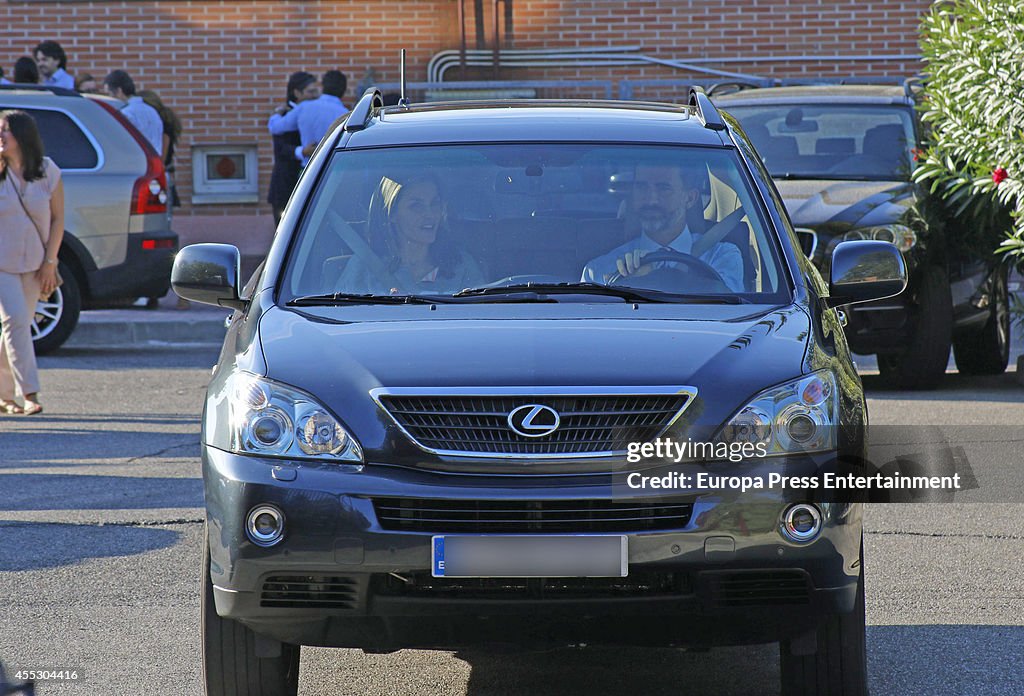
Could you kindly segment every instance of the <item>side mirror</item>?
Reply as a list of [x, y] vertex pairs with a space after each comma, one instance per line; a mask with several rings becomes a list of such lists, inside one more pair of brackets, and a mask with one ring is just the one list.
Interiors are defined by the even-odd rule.
[[224, 244], [205, 243], [186, 246], [176, 255], [171, 273], [171, 286], [178, 296], [190, 301], [235, 309], [243, 309], [247, 303], [239, 297], [240, 271], [240, 254], [235, 246]]
[[830, 280], [830, 296], [823, 299], [825, 306], [831, 307], [877, 300], [896, 295], [903, 291], [907, 284], [907, 274], [904, 259], [896, 246], [888, 242], [863, 240], [843, 242], [836, 246], [832, 256]]

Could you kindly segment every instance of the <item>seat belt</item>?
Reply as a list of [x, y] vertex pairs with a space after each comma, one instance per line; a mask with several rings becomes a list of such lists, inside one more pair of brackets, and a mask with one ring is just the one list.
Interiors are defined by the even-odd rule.
[[694, 256], [699, 258], [716, 244], [722, 241], [725, 237], [746, 215], [744, 208], [738, 208], [707, 230], [692, 246], [690, 253]]
[[330, 210], [329, 213], [334, 224], [334, 229], [348, 247], [352, 250], [353, 254], [359, 257], [361, 262], [365, 264], [372, 274], [384, 281], [389, 287], [399, 287], [398, 279], [387, 269], [384, 263], [376, 254], [365, 240], [334, 210]]

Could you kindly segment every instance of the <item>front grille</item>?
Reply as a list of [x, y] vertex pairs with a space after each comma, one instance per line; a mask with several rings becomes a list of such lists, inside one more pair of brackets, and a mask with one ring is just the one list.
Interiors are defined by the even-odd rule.
[[619, 578], [436, 578], [427, 573], [376, 576], [374, 593], [379, 595], [414, 597], [454, 597], [460, 599], [539, 599], [565, 597], [590, 598], [619, 597], [670, 596], [691, 594], [692, 590], [688, 575], [681, 573], [657, 572], [631, 572], [628, 577]]
[[[639, 395], [469, 395], [437, 396], [380, 394], [380, 403], [418, 445], [432, 452], [470, 456], [534, 456], [595, 455], [625, 452], [629, 443], [650, 441], [658, 437], [687, 404], [690, 393], [665, 389], [667, 393]], [[548, 406], [559, 414], [560, 422], [554, 432], [540, 437], [528, 437], [515, 432], [509, 425], [509, 415], [514, 409], [533, 404]]]
[[391, 531], [442, 533], [602, 533], [625, 533], [681, 529], [688, 525], [694, 505], [686, 502], [647, 502], [596, 500], [543, 500], [539, 501], [423, 499], [399, 498], [374, 498], [373, 502], [378, 521], [383, 529]]
[[739, 607], [807, 604], [810, 600], [810, 596], [807, 575], [801, 570], [779, 570], [777, 571], [757, 571], [714, 574], [710, 575], [710, 587], [712, 603], [720, 607]]
[[356, 602], [356, 586], [353, 580], [345, 577], [312, 575], [308, 576], [293, 576], [273, 576], [266, 578], [263, 584], [260, 599], [261, 607], [302, 608], [323, 608], [350, 609], [354, 607]]

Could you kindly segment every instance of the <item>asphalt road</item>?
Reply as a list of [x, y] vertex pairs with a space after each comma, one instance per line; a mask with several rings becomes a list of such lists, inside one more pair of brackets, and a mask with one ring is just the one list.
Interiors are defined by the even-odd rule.
[[[209, 369], [217, 357], [214, 349], [80, 350], [42, 359], [45, 413], [35, 418], [0, 418], [0, 655], [8, 669], [76, 669], [80, 680], [42, 683], [38, 694], [201, 695], [198, 611], [199, 566], [203, 514], [198, 461], [198, 416]], [[869, 505], [867, 512], [866, 558], [869, 667], [873, 696], [1024, 694], [1024, 578], [1018, 562], [1024, 554], [1024, 518], [1019, 505], [1006, 502], [957, 502], [938, 505]], [[301, 695], [427, 694], [434, 695], [708, 694], [745, 696], [777, 693], [776, 646], [687, 653], [664, 650], [563, 649], [543, 654], [487, 654], [405, 651], [390, 655], [364, 655], [356, 651], [305, 649], [302, 655]], [[886, 437], [908, 439], [917, 450], [954, 450], [977, 478], [980, 487], [964, 494], [963, 501], [1005, 501], [1019, 496], [1024, 446], [1024, 389], [1012, 377], [969, 379], [950, 374], [942, 390], [917, 395], [883, 391], [867, 376], [873, 425], [897, 426]]]

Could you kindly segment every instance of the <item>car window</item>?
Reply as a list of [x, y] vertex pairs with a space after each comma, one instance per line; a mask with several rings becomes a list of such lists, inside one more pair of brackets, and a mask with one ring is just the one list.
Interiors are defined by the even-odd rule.
[[43, 141], [46, 154], [63, 170], [74, 169], [93, 169], [99, 164], [99, 157], [95, 148], [79, 125], [65, 113], [53, 110], [28, 108], [22, 109], [34, 117], [37, 123]]
[[[759, 302], [777, 302], [788, 296], [779, 264], [778, 245], [733, 149], [671, 146], [544, 143], [425, 146], [336, 151], [307, 211], [287, 261], [281, 296], [282, 300], [327, 293], [386, 295], [403, 294], [454, 294], [463, 289], [529, 283], [594, 283], [691, 296], [735, 296]], [[616, 260], [633, 250], [661, 254], [634, 273], [619, 274]]]
[[850, 104], [814, 105], [773, 104], [725, 107], [737, 118], [757, 149], [774, 178], [813, 178], [900, 181], [909, 179], [914, 141], [913, 117], [909, 109], [897, 106]]

